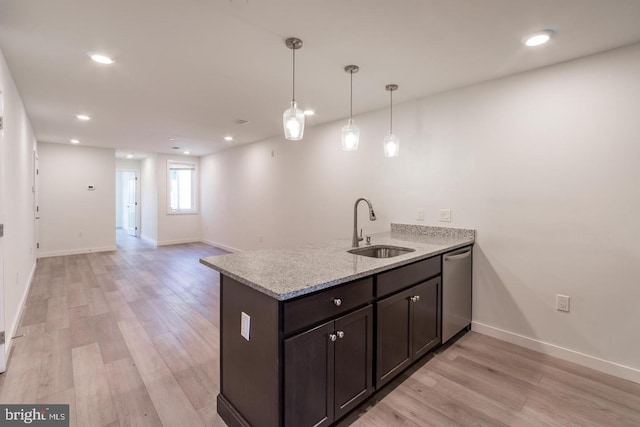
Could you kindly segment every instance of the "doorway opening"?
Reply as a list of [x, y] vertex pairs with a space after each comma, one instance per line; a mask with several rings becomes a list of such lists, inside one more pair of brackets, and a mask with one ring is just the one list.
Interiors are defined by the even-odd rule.
[[116, 170], [116, 199], [115, 203], [116, 223], [116, 238], [139, 237], [140, 233], [140, 219], [139, 200], [140, 188], [137, 170]]

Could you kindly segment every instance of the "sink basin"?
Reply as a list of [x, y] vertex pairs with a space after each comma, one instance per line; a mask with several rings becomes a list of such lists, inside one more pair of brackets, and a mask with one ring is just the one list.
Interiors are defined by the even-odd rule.
[[406, 254], [415, 251], [414, 249], [401, 247], [379, 245], [366, 247], [351, 249], [347, 252], [354, 254], [374, 258], [390, 258]]

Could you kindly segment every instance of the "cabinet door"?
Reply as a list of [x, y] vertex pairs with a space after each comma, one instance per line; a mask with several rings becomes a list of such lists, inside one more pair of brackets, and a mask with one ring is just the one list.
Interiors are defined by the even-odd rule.
[[335, 419], [340, 418], [367, 398], [373, 392], [372, 381], [372, 365], [373, 313], [373, 306], [368, 306], [335, 321], [335, 332], [338, 338], [335, 343]]
[[334, 342], [329, 338], [334, 332], [334, 322], [332, 321], [295, 336], [284, 341], [284, 413], [286, 427], [299, 427], [326, 426], [333, 422], [334, 416]]
[[411, 301], [412, 321], [412, 359], [415, 360], [440, 343], [439, 326], [438, 322], [440, 282], [440, 278], [435, 278], [411, 288], [412, 297]]
[[376, 334], [377, 338], [376, 355], [376, 387], [380, 388], [411, 363], [412, 355], [410, 344], [411, 333], [410, 298], [413, 287], [376, 303], [377, 317], [377, 323]]

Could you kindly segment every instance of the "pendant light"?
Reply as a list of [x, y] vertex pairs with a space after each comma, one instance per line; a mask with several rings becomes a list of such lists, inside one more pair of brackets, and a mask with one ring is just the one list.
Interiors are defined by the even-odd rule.
[[353, 114], [352, 110], [353, 102], [353, 74], [359, 72], [359, 67], [355, 65], [349, 65], [344, 68], [345, 72], [350, 73], [350, 117], [347, 124], [342, 129], [342, 149], [345, 151], [356, 151], [358, 147], [360, 132], [359, 128], [353, 124]]
[[385, 157], [397, 157], [399, 153], [399, 146], [400, 142], [398, 137], [393, 133], [392, 125], [393, 113], [393, 91], [398, 90], [398, 85], [394, 84], [386, 85], [385, 89], [390, 92], [390, 128], [389, 133], [384, 139], [384, 149]]
[[285, 138], [289, 140], [301, 140], [303, 137], [305, 121], [305, 116], [303, 111], [297, 108], [297, 105], [295, 99], [295, 51], [301, 48], [303, 44], [302, 40], [295, 38], [288, 38], [285, 42], [286, 46], [293, 51], [293, 94], [290, 108], [284, 111], [283, 116], [283, 123]]

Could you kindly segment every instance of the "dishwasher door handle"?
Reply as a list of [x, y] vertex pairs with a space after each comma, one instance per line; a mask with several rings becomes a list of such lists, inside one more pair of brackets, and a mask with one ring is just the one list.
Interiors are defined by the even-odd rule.
[[457, 260], [465, 258], [471, 255], [471, 250], [467, 250], [466, 252], [459, 253], [452, 255], [445, 255], [444, 257], [444, 261], [455, 260]]

